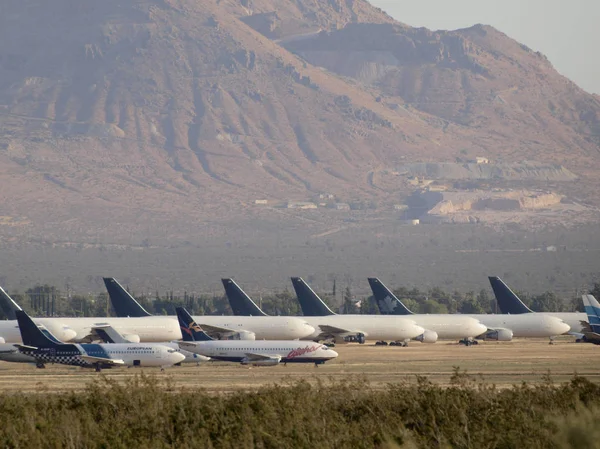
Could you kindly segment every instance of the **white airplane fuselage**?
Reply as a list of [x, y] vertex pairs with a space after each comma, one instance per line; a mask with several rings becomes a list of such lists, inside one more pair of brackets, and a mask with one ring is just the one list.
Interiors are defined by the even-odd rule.
[[[94, 367], [97, 362], [107, 368], [111, 364], [103, 362], [112, 360], [120, 362], [114, 366], [131, 366], [162, 367], [171, 366], [184, 360], [186, 356], [177, 351], [162, 344], [148, 343], [111, 343], [107, 344], [62, 344], [55, 347], [41, 348], [20, 347], [19, 351], [23, 354], [43, 363], [54, 363], [86, 367]], [[96, 358], [92, 360], [85, 358], [87, 356]]]
[[[62, 341], [70, 341], [76, 336], [76, 332], [61, 321], [63, 319], [51, 318], [33, 318], [35, 323], [44, 327], [54, 335], [58, 339]], [[0, 342], [11, 343], [21, 343], [22, 341], [17, 321], [15, 320], [8, 320], [4, 321], [0, 321]]]
[[181, 338], [181, 333], [177, 322], [166, 316], [151, 316], [147, 317], [129, 317], [125, 318], [113, 317], [82, 317], [40, 318], [34, 319], [37, 323], [42, 324], [50, 330], [58, 340], [65, 341], [51, 331], [51, 325], [54, 323], [60, 323], [76, 332], [76, 336], [71, 340], [76, 341], [80, 341], [90, 334], [92, 327], [103, 324], [108, 324], [113, 327], [116, 331], [125, 336], [138, 336], [140, 342], [165, 342], [175, 340]]
[[514, 315], [506, 314], [469, 314], [468, 316], [475, 318], [490, 329], [498, 329], [502, 328], [511, 330], [514, 337], [552, 337], [563, 334], [569, 331], [570, 326], [558, 318], [547, 315], [537, 314], [518, 314]]
[[405, 316], [415, 321], [418, 325], [428, 330], [436, 332], [440, 339], [456, 339], [471, 338], [479, 336], [483, 334], [487, 331], [487, 327], [478, 320], [472, 317], [468, 316], [444, 314], [414, 314]]
[[[305, 317], [273, 316], [239, 316], [201, 315], [192, 317], [198, 325], [207, 327], [212, 326], [229, 330], [233, 333], [245, 331], [255, 333], [255, 340], [291, 340], [303, 338], [314, 333], [315, 329], [306, 322]], [[161, 318], [167, 318], [174, 322], [177, 327], [178, 336], [170, 340], [177, 340], [182, 338], [177, 318], [176, 316], [166, 316]], [[154, 317], [145, 317], [138, 319], [156, 318]]]
[[308, 316], [301, 317], [317, 330], [305, 339], [315, 339], [325, 331], [318, 326], [330, 326], [350, 331], [350, 333], [357, 332], [364, 334], [366, 340], [402, 341], [412, 339], [423, 334], [425, 329], [417, 324], [411, 317], [405, 317], [386, 315], [328, 315], [320, 317]]
[[557, 318], [561, 320], [570, 326], [572, 332], [580, 333], [585, 332], [581, 322], [588, 322], [588, 317], [585, 312], [579, 313], [581, 312], [536, 312], [530, 315], [544, 315], [553, 317]]
[[215, 360], [235, 362], [244, 362], [250, 355], [255, 354], [271, 358], [272, 363], [265, 359], [265, 364], [290, 363], [323, 363], [338, 356], [337, 352], [322, 344], [304, 341], [277, 340], [267, 341], [247, 341], [213, 340], [214, 341], [179, 342], [181, 348], [193, 352], [209, 357]]

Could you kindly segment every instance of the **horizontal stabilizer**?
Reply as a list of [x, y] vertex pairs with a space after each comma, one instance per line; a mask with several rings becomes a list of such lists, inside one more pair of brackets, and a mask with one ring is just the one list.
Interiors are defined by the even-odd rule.
[[34, 346], [18, 344], [15, 344], [15, 347], [19, 349], [30, 350], [36, 350], [39, 348], [35, 346]]

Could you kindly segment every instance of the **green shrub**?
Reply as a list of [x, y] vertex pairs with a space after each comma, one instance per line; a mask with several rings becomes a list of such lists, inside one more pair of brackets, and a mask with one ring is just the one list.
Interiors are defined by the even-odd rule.
[[215, 395], [202, 390], [177, 388], [170, 380], [160, 380], [154, 376], [136, 375], [123, 384], [104, 377], [88, 386], [85, 391], [68, 393], [0, 394], [0, 446], [10, 448], [46, 447], [53, 448], [167, 448], [171, 447], [218, 448], [428, 448], [574, 448], [593, 447], [600, 436], [597, 424], [600, 414], [600, 387], [584, 378], [575, 376], [569, 383], [554, 385], [550, 379], [542, 385], [532, 386], [524, 383], [509, 389], [498, 389], [456, 369], [447, 387], [434, 385], [425, 378], [419, 378], [417, 384], [391, 384], [383, 389], [372, 388], [365, 379], [355, 378], [342, 382], [292, 382], [264, 387], [254, 391]]

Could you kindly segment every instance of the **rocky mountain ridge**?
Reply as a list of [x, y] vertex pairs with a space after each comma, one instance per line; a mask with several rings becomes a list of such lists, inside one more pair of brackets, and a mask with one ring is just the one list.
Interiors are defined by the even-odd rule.
[[229, 218], [260, 198], [301, 200], [324, 191], [342, 197], [394, 203], [410, 192], [412, 186], [400, 177], [380, 185], [373, 182], [381, 170], [412, 162], [452, 162], [459, 158], [482, 156], [495, 160], [563, 164], [580, 179], [573, 193], [594, 202], [598, 164], [600, 102], [554, 71], [549, 61], [486, 25], [450, 32], [434, 32], [403, 25], [364, 1], [154, 0], [93, 2], [24, 0], [0, 6], [0, 143], [1, 215], [29, 225], [2, 228], [16, 239], [65, 234], [83, 241], [119, 236], [122, 240], [150, 233], [184, 237], [181, 220], [202, 223]]

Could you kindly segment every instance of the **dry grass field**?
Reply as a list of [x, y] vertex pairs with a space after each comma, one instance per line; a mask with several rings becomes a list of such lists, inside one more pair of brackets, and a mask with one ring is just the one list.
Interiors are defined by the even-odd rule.
[[[406, 382], [416, 382], [417, 376], [425, 376], [434, 383], [447, 384], [456, 366], [483, 381], [505, 387], [523, 382], [534, 383], [545, 382], [549, 373], [554, 382], [561, 382], [571, 378], [575, 373], [596, 382], [600, 381], [600, 360], [598, 356], [599, 347], [589, 344], [575, 344], [572, 339], [563, 338], [550, 346], [547, 340], [524, 340], [506, 343], [485, 342], [471, 348], [447, 342], [440, 342], [430, 345], [415, 343], [406, 348], [347, 345], [335, 347], [339, 354], [338, 359], [316, 368], [310, 364], [250, 368], [231, 363], [211, 362], [198, 366], [192, 365], [171, 368], [162, 373], [157, 369], [144, 369], [145, 373], [171, 378], [174, 387], [201, 388], [216, 393], [255, 388], [265, 385], [305, 379], [311, 381], [343, 380], [355, 376], [364, 376], [374, 388], [384, 387], [387, 383]], [[92, 370], [51, 364], [45, 369], [38, 369], [31, 365], [0, 362], [0, 392], [43, 392], [81, 390], [89, 383], [100, 376], [106, 376], [118, 381], [127, 379], [141, 370], [123, 368], [103, 371], [100, 375]]]

